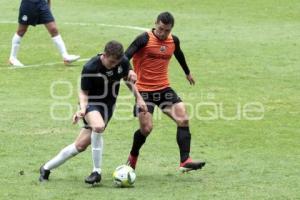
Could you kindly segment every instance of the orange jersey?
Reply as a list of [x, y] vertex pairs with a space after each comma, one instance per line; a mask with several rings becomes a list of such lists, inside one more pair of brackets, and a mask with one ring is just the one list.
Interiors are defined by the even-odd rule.
[[147, 45], [134, 54], [133, 58], [133, 62], [134, 70], [137, 75], [137, 80], [136, 85], [139, 91], [155, 91], [163, 89], [169, 87], [168, 70], [168, 66], [175, 49], [175, 45], [171, 33], [166, 40], [162, 41], [155, 37], [152, 31], [148, 32], [149, 39]]
[[154, 28], [153, 31], [145, 32], [137, 37], [128, 48], [125, 53], [128, 58], [129, 59], [133, 58], [133, 62], [134, 70], [137, 75], [137, 80], [136, 85], [139, 91], [156, 91], [164, 89], [170, 86], [168, 75], [168, 66], [172, 56], [174, 54], [179, 63], [187, 76], [190, 72], [186, 63], [184, 55], [180, 47], [180, 43], [178, 38], [174, 35], [170, 34], [166, 40], [161, 40], [156, 37], [153, 32]]

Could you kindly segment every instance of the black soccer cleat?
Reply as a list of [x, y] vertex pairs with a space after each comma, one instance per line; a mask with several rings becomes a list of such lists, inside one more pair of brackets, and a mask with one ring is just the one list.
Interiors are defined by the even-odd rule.
[[184, 173], [184, 172], [188, 172], [192, 170], [196, 170], [200, 169], [205, 166], [206, 163], [202, 161], [192, 161], [191, 157], [190, 159], [189, 157], [185, 162], [181, 163], [180, 166], [179, 170]]
[[41, 166], [40, 169], [40, 175], [39, 180], [40, 182], [44, 182], [49, 180], [49, 176], [51, 172], [49, 171], [51, 170], [47, 170], [42, 167], [44, 166]]
[[95, 171], [96, 172], [92, 172], [85, 180], [85, 183], [89, 184], [93, 184], [98, 183], [101, 181], [101, 174], [99, 174], [99, 173]]

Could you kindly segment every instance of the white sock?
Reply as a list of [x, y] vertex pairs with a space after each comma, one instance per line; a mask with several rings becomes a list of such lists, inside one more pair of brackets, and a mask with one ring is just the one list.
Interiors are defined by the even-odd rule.
[[63, 40], [61, 36], [62, 35], [58, 35], [53, 37], [52, 38], [52, 39], [54, 43], [58, 49], [63, 58], [67, 56], [68, 54]]
[[93, 168], [93, 172], [97, 171], [100, 175], [101, 171], [102, 160], [103, 148], [103, 140], [102, 133], [97, 133], [93, 131], [91, 135], [91, 144], [92, 152]]
[[51, 170], [55, 168], [56, 168], [61, 165], [70, 158], [78, 154], [79, 153], [75, 146], [75, 144], [74, 143], [69, 145], [60, 151], [56, 156], [46, 163], [43, 167], [47, 170]]
[[16, 33], [15, 33], [12, 39], [12, 44], [11, 49], [10, 58], [17, 58], [18, 51], [20, 46], [20, 44], [22, 37], [20, 36]]

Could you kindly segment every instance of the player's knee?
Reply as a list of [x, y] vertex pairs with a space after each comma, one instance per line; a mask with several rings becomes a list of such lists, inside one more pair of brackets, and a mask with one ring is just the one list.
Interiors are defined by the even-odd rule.
[[151, 132], [153, 127], [151, 126], [153, 125], [145, 125], [143, 126], [142, 126], [140, 130], [141, 130], [141, 132], [144, 136], [148, 136]]
[[58, 29], [54, 26], [48, 29], [48, 30], [52, 37], [54, 37], [58, 35]]
[[78, 152], [82, 152], [85, 151], [89, 144], [83, 143], [76, 143], [75, 146]]
[[17, 32], [17, 34], [21, 37], [23, 37], [25, 34], [27, 30], [25, 29], [19, 29]]
[[101, 125], [99, 126], [92, 127], [92, 130], [97, 133], [101, 133], [105, 130], [105, 126], [103, 125], [102, 127]]
[[189, 124], [189, 120], [186, 118], [178, 118], [180, 119], [176, 119], [176, 122], [179, 127], [187, 127]]

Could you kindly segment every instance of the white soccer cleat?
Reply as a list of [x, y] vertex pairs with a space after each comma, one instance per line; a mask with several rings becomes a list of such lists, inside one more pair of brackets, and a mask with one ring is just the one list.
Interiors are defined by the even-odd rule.
[[17, 67], [23, 67], [24, 66], [17, 58], [11, 57], [9, 58], [9, 62], [12, 66]]
[[66, 65], [74, 62], [78, 60], [80, 57], [79, 55], [68, 55], [64, 57], [64, 62]]

